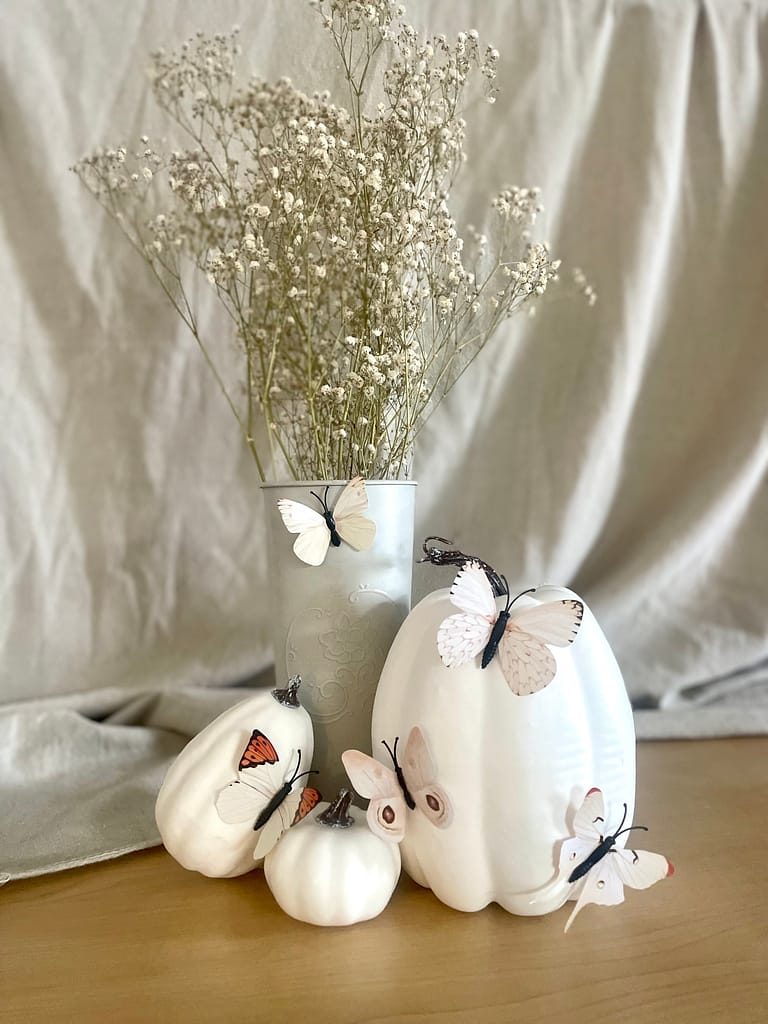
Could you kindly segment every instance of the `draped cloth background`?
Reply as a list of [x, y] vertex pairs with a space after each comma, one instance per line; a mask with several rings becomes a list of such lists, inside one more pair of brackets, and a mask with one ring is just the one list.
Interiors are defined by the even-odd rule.
[[[468, 115], [470, 162], [454, 206], [461, 223], [481, 223], [487, 198], [505, 184], [539, 184], [545, 201], [544, 232], [556, 254], [584, 267], [601, 297], [596, 307], [564, 301], [510, 326], [474, 365], [420, 439], [417, 536], [440, 532], [504, 569], [514, 584], [565, 583], [585, 595], [610, 638], [636, 705], [640, 736], [714, 735], [768, 731], [767, 342], [768, 3], [757, 0], [564, 0], [543, 4], [536, 0], [412, 0], [408, 12], [419, 27], [450, 33], [474, 27], [502, 53], [499, 102], [475, 106]], [[259, 486], [233, 421], [195, 346], [120, 235], [66, 168], [93, 146], [164, 133], [143, 72], [150, 49], [176, 45], [197, 29], [242, 28], [245, 66], [269, 78], [287, 74], [309, 90], [339, 83], [324, 34], [302, 0], [169, 0], [164, 4], [9, 0], [0, 9], [0, 277], [3, 295], [0, 547], [0, 870], [16, 878], [156, 843], [151, 805], [165, 767], [186, 739], [245, 691], [221, 689], [269, 673], [268, 604]], [[416, 597], [451, 580], [448, 571], [420, 568]], [[211, 305], [209, 323], [225, 358], [231, 344]]]

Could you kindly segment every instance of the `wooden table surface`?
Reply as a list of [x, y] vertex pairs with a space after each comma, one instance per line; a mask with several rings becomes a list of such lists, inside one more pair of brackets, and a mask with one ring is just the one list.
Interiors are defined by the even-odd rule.
[[45, 1022], [193, 1022], [374, 1024], [544, 1022], [631, 1022], [635, 1024], [768, 1023], [768, 738], [639, 744], [637, 820], [652, 826], [647, 847], [665, 853], [676, 865], [676, 875], [645, 892], [630, 892], [621, 908], [586, 907], [566, 937], [562, 931], [568, 908], [543, 918], [516, 918], [493, 906], [472, 915], [451, 910], [404, 877], [383, 916], [350, 928], [324, 929], [301, 924], [282, 914], [272, 899], [260, 870], [235, 880], [210, 880], [183, 870], [161, 848], [90, 867], [8, 885], [0, 891], [0, 1021], [6, 1024]]

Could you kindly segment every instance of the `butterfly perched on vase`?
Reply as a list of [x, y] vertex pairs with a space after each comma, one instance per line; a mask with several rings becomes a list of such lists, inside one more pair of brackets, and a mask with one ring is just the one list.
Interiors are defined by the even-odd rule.
[[305, 816], [321, 799], [320, 793], [312, 787], [294, 787], [299, 780], [313, 773], [309, 771], [300, 772], [302, 751], [296, 750], [297, 759], [292, 771], [293, 751], [284, 762], [267, 736], [258, 729], [254, 729], [238, 764], [237, 777], [220, 791], [216, 799], [215, 806], [221, 820], [228, 824], [234, 824], [253, 819], [253, 830], [259, 833], [254, 855], [255, 859], [265, 856], [275, 844], [285, 830]]
[[342, 755], [342, 761], [354, 788], [359, 795], [370, 800], [367, 812], [368, 825], [373, 833], [390, 842], [400, 842], [405, 834], [407, 809], [420, 811], [435, 827], [446, 828], [450, 825], [453, 813], [451, 804], [445, 792], [435, 781], [435, 770], [422, 730], [415, 726], [410, 732], [405, 745], [402, 764], [397, 761], [398, 736], [391, 747], [382, 740], [394, 765], [391, 769], [374, 758], [357, 750], [347, 750]]
[[618, 827], [610, 833], [606, 826], [603, 793], [597, 788], [592, 788], [587, 794], [574, 819], [574, 836], [564, 841], [560, 854], [560, 871], [574, 887], [572, 898], [576, 898], [576, 904], [565, 926], [566, 933], [576, 916], [584, 906], [590, 903], [607, 906], [621, 904], [624, 899], [624, 886], [643, 890], [675, 872], [669, 859], [659, 854], [616, 847], [616, 843], [619, 837], [633, 830], [647, 830], [646, 826], [623, 827], [627, 814], [627, 805], [623, 804], [624, 812]]
[[342, 540], [356, 550], [367, 550], [373, 543], [376, 532], [376, 524], [364, 514], [368, 508], [368, 498], [363, 478], [358, 476], [347, 482], [332, 511], [327, 503], [328, 487], [322, 497], [314, 491], [309, 491], [321, 505], [321, 512], [302, 503], [284, 498], [279, 499], [277, 503], [284, 525], [289, 532], [298, 534], [293, 549], [298, 558], [310, 565], [319, 566], [325, 559], [329, 546], [340, 547]]
[[498, 610], [495, 597], [485, 571], [475, 562], [470, 562], [457, 574], [450, 592], [450, 600], [461, 611], [443, 620], [437, 633], [437, 648], [443, 662], [447, 667], [461, 666], [481, 654], [481, 667], [486, 668], [496, 656], [503, 675], [513, 693], [520, 695], [532, 694], [546, 687], [556, 675], [556, 661], [546, 645], [565, 647], [571, 644], [577, 635], [583, 616], [583, 603], [574, 599], [558, 600], [513, 611], [512, 607], [519, 598], [535, 591], [530, 588], [511, 600], [506, 577], [499, 576], [505, 589], [506, 604], [503, 610]]

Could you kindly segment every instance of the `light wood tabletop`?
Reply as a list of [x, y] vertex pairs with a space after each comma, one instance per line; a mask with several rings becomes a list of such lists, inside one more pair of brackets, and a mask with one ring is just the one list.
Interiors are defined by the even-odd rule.
[[388, 908], [377, 920], [346, 928], [323, 929], [301, 924], [284, 915], [273, 901], [260, 870], [235, 880], [212, 880], [184, 871], [161, 849], [55, 875], [11, 884], [0, 890], [0, 1020], [3, 1024], [165, 1022], [388, 1024], [499, 1024], [503, 1022], [630, 1022], [634, 1024], [768, 1023], [768, 886], [766, 828], [768, 805], [768, 738], [639, 744], [637, 820], [651, 826], [647, 847], [664, 853], [675, 863], [676, 875], [645, 892], [629, 892], [623, 907], [586, 907], [567, 936], [562, 935], [568, 908], [543, 918], [515, 918], [493, 905], [476, 914], [461, 914], [442, 905], [430, 892], [403, 878]]

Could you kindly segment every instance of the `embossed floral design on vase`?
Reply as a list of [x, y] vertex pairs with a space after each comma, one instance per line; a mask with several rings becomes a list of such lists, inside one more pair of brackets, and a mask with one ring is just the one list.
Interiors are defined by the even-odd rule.
[[355, 550], [347, 543], [329, 547], [321, 565], [308, 565], [293, 552], [296, 539], [286, 528], [277, 503], [279, 498], [319, 507], [311, 491], [323, 495], [328, 486], [328, 505], [333, 508], [347, 481], [326, 482], [291, 482], [263, 485], [268, 533], [269, 582], [272, 608], [272, 632], [277, 678], [300, 671], [303, 682], [302, 699], [315, 724], [315, 767], [321, 770], [317, 785], [329, 791], [346, 779], [340, 760], [340, 752], [351, 747], [370, 751], [370, 722], [376, 686], [391, 643], [410, 608], [416, 483], [403, 481], [367, 481], [368, 509], [366, 514], [376, 525], [375, 539], [367, 550]]

